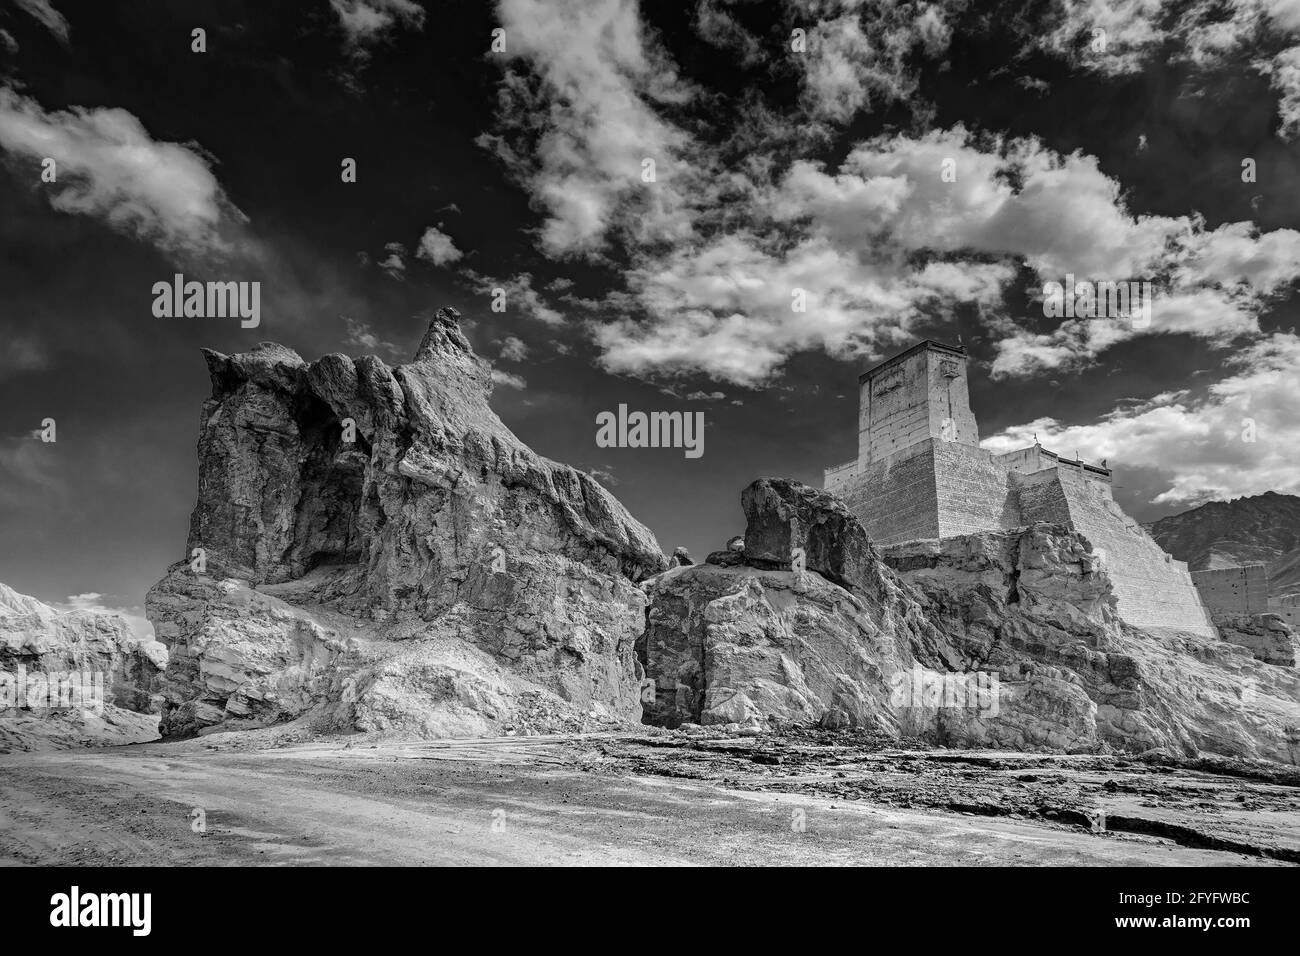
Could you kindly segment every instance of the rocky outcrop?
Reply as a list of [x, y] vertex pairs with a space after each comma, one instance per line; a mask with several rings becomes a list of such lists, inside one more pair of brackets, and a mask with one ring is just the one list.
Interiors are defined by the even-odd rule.
[[653, 535], [586, 473], [541, 458], [520, 442], [489, 408], [490, 368], [471, 351], [452, 309], [437, 312], [411, 363], [390, 368], [377, 358], [330, 354], [310, 364], [282, 345], [265, 345], [233, 357], [205, 350], [214, 389], [201, 414], [199, 499], [191, 520], [186, 560], [175, 564], [147, 598], [147, 614], [175, 653], [167, 674], [165, 732], [179, 735], [218, 725], [250, 726], [308, 715], [334, 726], [422, 734], [524, 732], [639, 719], [641, 674], [633, 646], [644, 622], [645, 596], [636, 581], [667, 566]]
[[676, 568], [647, 582], [652, 604], [641, 652], [656, 691], [646, 719], [671, 726], [683, 722], [859, 726], [897, 738], [911, 736], [944, 745], [1079, 751], [1166, 749], [1174, 753], [1259, 757], [1295, 763], [1300, 749], [1300, 682], [1294, 670], [1264, 665], [1240, 647], [1207, 637], [1140, 631], [1118, 619], [1113, 586], [1085, 537], [1062, 526], [1046, 525], [875, 548], [839, 499], [794, 482], [762, 479], [741, 495], [748, 523], [741, 562]]
[[1245, 648], [1259, 661], [1283, 667], [1296, 667], [1296, 655], [1297, 634], [1279, 615], [1271, 613], [1254, 614], [1230, 615], [1214, 614], [1213, 619], [1222, 639]]
[[167, 661], [167, 651], [161, 643], [136, 637], [121, 615], [91, 610], [59, 610], [0, 584], [0, 749], [32, 749], [140, 742], [158, 738], [159, 680]]

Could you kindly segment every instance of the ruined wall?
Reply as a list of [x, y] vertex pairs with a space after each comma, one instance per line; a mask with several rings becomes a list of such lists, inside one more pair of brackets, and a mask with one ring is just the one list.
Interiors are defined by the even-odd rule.
[[1193, 581], [1205, 605], [1213, 612], [1228, 614], [1254, 614], [1268, 611], [1268, 578], [1266, 565], [1260, 563], [1242, 566], [1190, 572]]
[[1270, 602], [1267, 607], [1268, 612], [1276, 614], [1284, 620], [1289, 626], [1300, 632], [1300, 606], [1284, 603], [1274, 602]]
[[1109, 486], [1081, 476], [1076, 468], [1062, 467], [1024, 476], [1015, 475], [1022, 517], [1026, 524], [1038, 521], [1066, 524], [1086, 536], [1113, 582], [1121, 617], [1130, 624], [1148, 629], [1164, 628], [1213, 637], [1217, 635], [1184, 562], [1174, 561], [1133, 519], [1129, 518], [1111, 498]]

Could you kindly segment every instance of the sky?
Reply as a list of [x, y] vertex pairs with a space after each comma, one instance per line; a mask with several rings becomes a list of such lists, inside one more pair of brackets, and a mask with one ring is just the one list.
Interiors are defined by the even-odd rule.
[[[138, 619], [145, 592], [181, 556], [196, 492], [199, 409], [211, 390], [199, 348], [233, 352], [275, 340], [312, 359], [334, 350], [408, 361], [434, 309], [457, 307], [474, 348], [495, 366], [494, 410], [535, 451], [596, 475], [660, 540], [701, 558], [744, 529], [738, 494], [756, 476], [788, 476], [820, 487], [823, 468], [855, 457], [858, 372], [925, 336], [968, 348], [972, 402], [985, 446], [999, 452], [1031, 443], [1112, 465], [1118, 501], [1140, 521], [1263, 490], [1300, 493], [1300, 295], [1300, 4], [1292, 0], [1056, 0], [905, 2], [699, 0], [672, 4], [609, 0], [326, 0], [297, 4], [202, 0], [170, 5], [92, 0], [5, 0], [0, 18], [0, 582], [60, 606], [121, 608]], [[261, 320], [155, 317], [152, 287], [180, 272], [188, 279], [261, 282]], [[596, 446], [596, 415], [618, 409], [704, 413], [704, 453]], [[1073, 281], [1150, 283], [1148, 318], [1050, 315], [1043, 287]]]

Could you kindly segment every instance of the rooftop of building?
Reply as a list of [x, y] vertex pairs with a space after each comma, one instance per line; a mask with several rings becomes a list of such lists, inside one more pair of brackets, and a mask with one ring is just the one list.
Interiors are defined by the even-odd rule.
[[963, 358], [967, 357], [966, 349], [961, 345], [956, 346], [930, 339], [925, 339], [879, 363], [860, 374], [859, 379], [860, 384], [875, 376], [885, 369], [904, 360], [917, 352], [929, 349], [946, 353]]

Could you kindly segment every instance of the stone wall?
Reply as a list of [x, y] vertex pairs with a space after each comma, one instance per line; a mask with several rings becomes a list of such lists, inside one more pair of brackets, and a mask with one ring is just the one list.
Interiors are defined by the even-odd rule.
[[937, 491], [939, 538], [990, 530], [1004, 530], [1023, 526], [1015, 490], [1009, 483], [1006, 469], [994, 462], [990, 453], [977, 447], [939, 441], [933, 443]]
[[1204, 603], [1211, 611], [1227, 614], [1254, 614], [1268, 612], [1268, 577], [1266, 564], [1261, 563], [1248, 565], [1190, 572], [1192, 579], [1199, 592]]
[[1018, 487], [1021, 515], [1026, 524], [1041, 521], [1066, 524], [1083, 534], [1092, 545], [1100, 567], [1108, 572], [1114, 584], [1121, 617], [1130, 624], [1147, 629], [1163, 628], [1212, 637], [1217, 635], [1184, 562], [1174, 560], [1111, 499], [1109, 486], [1080, 475], [1077, 468], [1061, 467], [1026, 476], [1016, 475], [1013, 480]]
[[928, 440], [912, 446], [906, 452], [873, 462], [841, 484], [836, 492], [863, 523], [873, 540], [882, 543], [940, 537], [935, 468], [934, 441]]
[[969, 404], [965, 351], [936, 343], [925, 342], [879, 365], [860, 376], [859, 417], [859, 471], [864, 471], [869, 464], [906, 450], [929, 439], [940, 439], [977, 447], [979, 442], [977, 423]]

